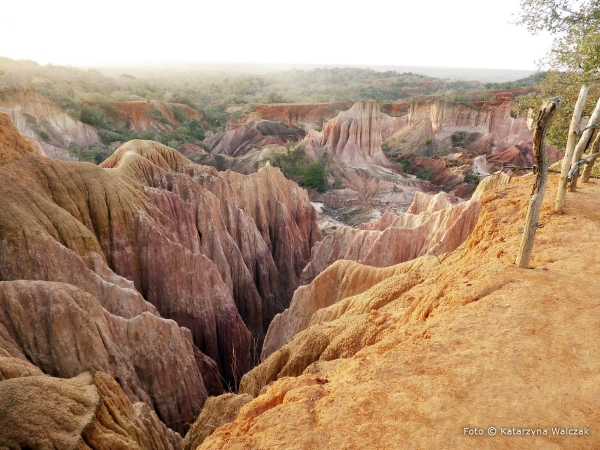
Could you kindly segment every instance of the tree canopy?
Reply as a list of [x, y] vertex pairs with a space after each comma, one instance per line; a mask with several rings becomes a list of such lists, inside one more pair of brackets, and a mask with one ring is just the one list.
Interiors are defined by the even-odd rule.
[[552, 49], [544, 62], [554, 69], [576, 71], [585, 78], [597, 80], [600, 68], [600, 0], [521, 0], [521, 17], [518, 23], [526, 26], [529, 31], [535, 34], [540, 32], [546, 31], [555, 36]]
[[[516, 100], [516, 109], [518, 114], [525, 115], [529, 107], [536, 111], [544, 100], [550, 97], [559, 96], [563, 97], [563, 105], [559, 110], [550, 127], [548, 134], [548, 141], [559, 148], [565, 145], [571, 116], [581, 85], [585, 84], [590, 86], [588, 98], [597, 99], [600, 94], [600, 85], [598, 81], [600, 77], [600, 0], [521, 0], [521, 15], [518, 23], [527, 27], [529, 31], [535, 34], [544, 31], [551, 33], [555, 37], [551, 51], [541, 63], [551, 68], [546, 77], [538, 83], [539, 93], [521, 97]], [[584, 116], [590, 115], [596, 101], [588, 101], [583, 112]]]

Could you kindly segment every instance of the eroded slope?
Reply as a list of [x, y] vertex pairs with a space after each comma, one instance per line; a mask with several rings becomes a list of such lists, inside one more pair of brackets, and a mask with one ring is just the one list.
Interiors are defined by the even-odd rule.
[[[251, 350], [258, 351], [264, 330], [271, 317], [286, 306], [315, 240], [320, 237], [307, 195], [273, 168], [266, 168], [249, 178], [235, 178], [235, 185], [209, 168], [194, 165], [176, 151], [156, 143], [135, 141], [120, 148], [103, 168], [90, 164], [51, 160], [37, 152], [26, 138], [19, 134], [6, 115], [0, 114], [0, 349], [0, 373], [3, 379], [16, 378], [17, 392], [23, 377], [45, 374], [39, 386], [56, 383], [52, 377], [71, 378], [89, 370], [106, 372], [107, 379], [91, 388], [81, 425], [66, 425], [70, 441], [79, 439], [92, 420], [103, 421], [95, 436], [83, 437], [93, 449], [110, 445], [105, 423], [130, 422], [133, 428], [122, 432], [144, 447], [134, 435], [156, 434], [149, 442], [176, 444], [166, 426], [183, 433], [199, 412], [208, 394], [219, 395], [228, 384], [234, 386], [250, 364]], [[93, 397], [109, 398], [114, 393], [119, 406], [108, 414]], [[252, 211], [245, 213], [237, 189], [261, 196], [251, 201]], [[13, 415], [32, 406], [25, 395], [3, 413]], [[23, 435], [19, 445], [32, 446], [46, 434], [53, 435], [55, 431], [42, 429], [29, 440]]]
[[[425, 257], [385, 269], [372, 268], [351, 262], [338, 262], [323, 272], [322, 277], [335, 270], [340, 283], [355, 270], [361, 272], [365, 281], [361, 291], [359, 277], [346, 297], [313, 315], [310, 326], [243, 379], [242, 390], [257, 395], [273, 373], [280, 378], [244, 407], [235, 421], [220, 428], [202, 444], [201, 449], [269, 448], [406, 448], [412, 446], [422, 448], [595, 448], [600, 442], [592, 429], [600, 420], [596, 406], [600, 398], [600, 355], [596, 347], [600, 326], [600, 308], [596, 301], [599, 255], [593, 248], [599, 244], [600, 216], [597, 212], [598, 184], [590, 183], [569, 198], [566, 216], [553, 215], [551, 195], [547, 195], [534, 248], [533, 269], [523, 270], [513, 264], [519, 244], [532, 178], [528, 176], [485, 196], [479, 221], [469, 240], [445, 258]], [[546, 428], [548, 435], [529, 437], [500, 436], [501, 427]], [[590, 428], [590, 437], [552, 435], [551, 427]], [[485, 429], [497, 426], [498, 436], [464, 436], [464, 426]], [[557, 185], [555, 178], [550, 181], [550, 193]], [[582, 243], [580, 233], [590, 238]]]

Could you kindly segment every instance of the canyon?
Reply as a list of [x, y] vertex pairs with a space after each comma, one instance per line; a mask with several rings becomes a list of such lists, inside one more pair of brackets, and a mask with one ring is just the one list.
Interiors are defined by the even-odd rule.
[[[554, 215], [550, 195], [543, 204], [531, 269], [520, 269], [513, 264], [519, 244], [532, 180], [529, 176], [487, 187], [482, 194], [481, 211], [475, 228], [463, 244], [442, 258], [430, 255], [382, 269], [346, 259], [332, 264], [311, 282], [315, 294], [302, 296], [303, 307], [311, 308], [315, 300], [321, 301], [305, 328], [243, 378], [239, 394], [256, 397], [241, 407], [235, 420], [222, 426], [203, 441], [199, 449], [285, 448], [405, 448], [416, 445], [422, 448], [469, 448], [500, 449], [517, 445], [521, 448], [592, 448], [598, 445], [598, 436], [561, 436], [550, 433], [554, 423], [570, 423], [573, 428], [589, 428], [600, 420], [594, 406], [597, 393], [599, 355], [593, 348], [600, 318], [594, 294], [598, 255], [585, 249], [597, 241], [598, 215], [594, 211], [599, 188], [596, 182], [586, 186], [570, 200], [566, 215]], [[547, 432], [523, 439], [499, 434], [501, 430], [513, 427], [543, 429]], [[573, 232], [574, 227], [595, 237], [583, 244]], [[475, 428], [482, 431], [483, 436], [464, 432]], [[491, 425], [498, 431], [494, 438], [487, 432]], [[291, 322], [305, 319], [296, 315], [285, 318]], [[549, 186], [556, 187], [558, 178], [552, 175]]]
[[[591, 427], [600, 420], [596, 411], [600, 358], [596, 349], [600, 318], [595, 302], [598, 254], [593, 252], [600, 218], [594, 205], [600, 189], [593, 179], [568, 199], [566, 215], [555, 215], [548, 194], [539, 219], [531, 270], [514, 265], [534, 177], [504, 166], [532, 167], [531, 133], [525, 120], [511, 115], [512, 99], [532, 90], [495, 91], [488, 101], [455, 101], [427, 95], [402, 104], [373, 101], [258, 105], [200, 142], [185, 142], [176, 149], [152, 140], [115, 141], [110, 155], [98, 165], [71, 160], [67, 148], [104, 145], [96, 128], [71, 118], [59, 106], [28, 88], [0, 88], [0, 448], [129, 449], [350, 448], [506, 448], [516, 442], [504, 436], [472, 436], [464, 430], [512, 427]], [[192, 120], [202, 130], [209, 128], [203, 113], [177, 100], [110, 101], [110, 119], [134, 133], [172, 133]], [[298, 151], [304, 165], [317, 162], [325, 167], [325, 189], [305, 189], [285, 176], [276, 156], [288, 157]], [[537, 436], [519, 443], [525, 448], [594, 448], [600, 444], [595, 433], [585, 437]], [[548, 148], [551, 160], [560, 157], [555, 148]], [[559, 181], [551, 174], [549, 192]]]
[[[310, 199], [320, 206], [319, 224], [330, 232], [341, 223], [354, 226], [372, 220], [379, 220], [385, 213], [401, 214], [407, 210], [417, 192], [436, 192], [441, 189], [466, 200], [470, 197], [480, 179], [505, 167], [531, 167], [531, 133], [525, 119], [512, 116], [511, 110], [514, 97], [532, 92], [530, 88], [494, 91], [491, 100], [456, 102], [437, 97], [423, 97], [411, 103], [382, 104], [362, 100], [345, 110], [346, 103], [316, 104], [279, 104], [258, 106], [241, 119], [228, 124], [228, 130], [205, 139], [211, 155], [203, 154], [198, 160], [221, 169], [227, 168], [243, 173], [251, 173], [274, 155], [296, 152], [287, 142], [294, 128], [308, 131], [300, 143], [309, 160], [320, 161], [325, 167], [327, 178], [325, 192], [310, 191]], [[271, 132], [269, 138], [255, 131], [260, 128], [275, 130], [278, 123], [280, 132]], [[549, 147], [549, 158], [554, 161], [560, 156], [555, 148]], [[217, 162], [214, 154], [224, 155]]]
[[[75, 385], [87, 389], [86, 409], [77, 414], [81, 433], [100, 412], [103, 385], [121, 386], [114, 401], [131, 413], [132, 430], [140, 420], [164, 431], [164, 424], [181, 434], [199, 413], [206, 397], [234, 387], [260, 350], [266, 327], [275, 313], [282, 311], [289, 303], [314, 244], [320, 237], [315, 213], [304, 191], [285, 179], [277, 169], [266, 167], [249, 176], [218, 172], [212, 168], [194, 165], [175, 150], [152, 141], [132, 141], [120, 148], [100, 167], [90, 164], [54, 160], [45, 156], [20, 134], [6, 115], [0, 115], [0, 196], [2, 205], [0, 236], [1, 341], [3, 378], [15, 380], [3, 385], [12, 392], [28, 391], [29, 376], [36, 376], [35, 386], [57, 386], [56, 402], [79, 395], [63, 379], [71, 379]], [[58, 439], [75, 439], [70, 428], [56, 431]], [[16, 421], [21, 407], [17, 404], [6, 409]], [[113, 410], [106, 420], [119, 420]], [[92, 370], [91, 379], [80, 374]]]

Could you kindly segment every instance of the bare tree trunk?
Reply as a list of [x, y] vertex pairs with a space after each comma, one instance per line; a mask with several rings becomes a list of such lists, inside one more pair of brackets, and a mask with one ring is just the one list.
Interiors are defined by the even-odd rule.
[[559, 183], [555, 207], [557, 213], [562, 214], [564, 211], [564, 206], [567, 183], [567, 178], [574, 152], [576, 141], [576, 132], [586, 100], [589, 87], [583, 85], [581, 88], [578, 99], [575, 106], [569, 130], [567, 144], [561, 170], [561, 175]]
[[[586, 127], [582, 133], [579, 141], [575, 148], [571, 164], [571, 166], [580, 160], [583, 153], [588, 146], [600, 118], [600, 98], [599, 98]], [[578, 170], [573, 177], [571, 177], [570, 191], [575, 192], [577, 184]]]
[[515, 262], [519, 267], [528, 268], [531, 257], [535, 235], [537, 229], [539, 213], [544, 197], [546, 186], [548, 169], [548, 165], [546, 147], [546, 135], [551, 120], [561, 103], [561, 97], [556, 97], [545, 101], [540, 111], [534, 131], [533, 140], [533, 153], [537, 167], [536, 178], [533, 188], [529, 204], [526, 218], [526, 222], [520, 246]]
[[[597, 158], [595, 157], [587, 164], [582, 173], [581, 180], [582, 183], [588, 182], [592, 172], [593, 167]], [[600, 132], [598, 132], [591, 146], [590, 151], [591, 154], [597, 153], [600, 149]]]

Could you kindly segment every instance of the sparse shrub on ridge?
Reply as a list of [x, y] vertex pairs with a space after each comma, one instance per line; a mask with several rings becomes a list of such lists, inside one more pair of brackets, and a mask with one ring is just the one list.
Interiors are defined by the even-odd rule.
[[285, 177], [296, 182], [301, 186], [323, 192], [327, 189], [326, 175], [327, 171], [325, 166], [329, 160], [326, 152], [320, 160], [311, 160], [307, 157], [305, 152], [306, 142], [298, 142], [288, 146], [286, 152], [272, 152], [270, 156], [265, 159], [273, 166], [280, 168]]

